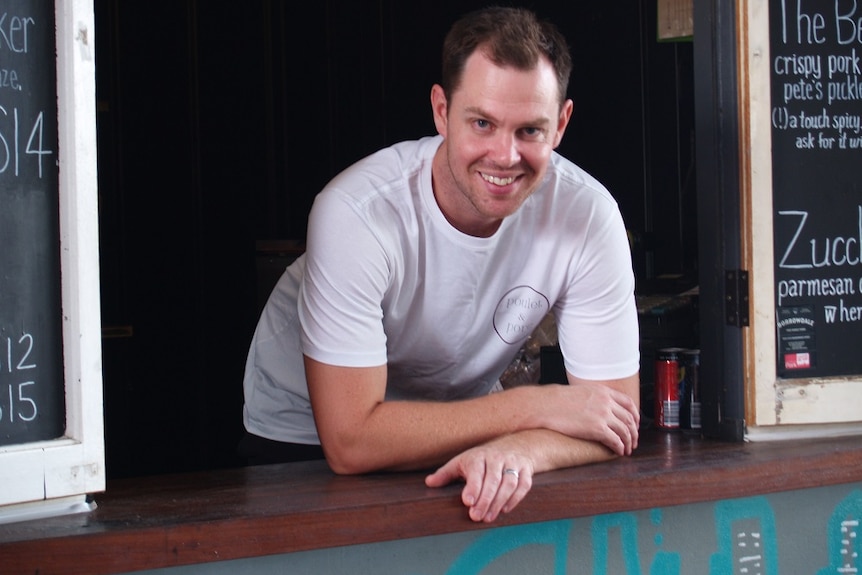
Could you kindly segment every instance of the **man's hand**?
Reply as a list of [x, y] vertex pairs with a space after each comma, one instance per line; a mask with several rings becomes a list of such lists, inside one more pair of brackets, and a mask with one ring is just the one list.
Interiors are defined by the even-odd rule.
[[512, 434], [470, 449], [456, 456], [432, 474], [426, 477], [426, 485], [430, 487], [441, 487], [463, 478], [467, 482], [462, 492], [462, 501], [469, 511], [469, 516], [473, 521], [492, 522], [502, 513], [507, 513], [516, 507], [529, 491], [532, 485], [535, 463], [524, 449], [526, 442], [518, 438], [519, 434]]
[[539, 429], [524, 431], [506, 435], [465, 451], [450, 460], [436, 471], [425, 478], [426, 485], [430, 487], [441, 487], [462, 479], [466, 482], [461, 496], [472, 520], [479, 522], [492, 522], [502, 513], [509, 513], [523, 500], [532, 487], [534, 474], [546, 471], [612, 459], [616, 456], [605, 447], [597, 443], [572, 438], [549, 430]]
[[585, 381], [569, 376], [570, 386], [555, 386], [556, 396], [547, 406], [547, 415], [555, 419], [545, 426], [572, 437], [595, 441], [601, 443], [618, 455], [630, 455], [637, 448], [640, 419], [639, 404], [633, 399], [639, 396], [637, 377], [605, 383]]

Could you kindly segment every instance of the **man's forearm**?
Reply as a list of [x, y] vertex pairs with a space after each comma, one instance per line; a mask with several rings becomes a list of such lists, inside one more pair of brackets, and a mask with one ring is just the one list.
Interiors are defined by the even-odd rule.
[[[571, 437], [556, 431], [542, 428], [515, 429], [516, 425], [507, 426], [501, 411], [495, 412], [502, 416], [496, 425], [480, 421], [467, 422], [462, 425], [448, 421], [460, 409], [465, 409], [465, 413], [471, 413], [478, 404], [486, 403], [498, 408], [505, 396], [499, 396], [488, 402], [478, 399], [456, 404], [421, 404], [392, 402], [379, 405], [379, 416], [388, 420], [391, 426], [403, 418], [417, 416], [412, 425], [401, 433], [398, 439], [392, 437], [394, 431], [378, 430], [384, 447], [373, 452], [357, 446], [356, 453], [363, 453], [364, 463], [370, 469], [407, 470], [424, 469], [439, 465], [460, 453], [476, 446], [492, 443], [511, 451], [521, 453], [534, 461], [536, 473], [610, 460], [618, 456], [600, 442]], [[365, 446], [369, 448], [378, 441], [368, 441]], [[365, 433], [372, 433], [373, 426], [369, 426]], [[372, 436], [366, 434], [366, 441]]]
[[[627, 394], [608, 385], [585, 382], [568, 385], [525, 386], [472, 399], [449, 402], [385, 400], [386, 367], [346, 368], [328, 365], [306, 359], [306, 373], [317, 428], [328, 462], [337, 473], [351, 474], [382, 470], [405, 470], [426, 468], [440, 464], [468, 449], [517, 432], [546, 429], [571, 437], [599, 442], [619, 454], [627, 454], [636, 446], [638, 414], [636, 404]], [[578, 453], [599, 456], [590, 448], [580, 446]]]
[[535, 429], [515, 433], [513, 437], [534, 461], [534, 472], [536, 473], [606, 461], [618, 457], [610, 449], [598, 442], [570, 437], [552, 430], [542, 429]]
[[391, 401], [379, 402], [353, 433], [344, 427], [334, 433], [321, 430], [321, 439], [330, 464], [336, 472], [350, 474], [378, 470], [406, 470], [427, 469], [441, 464], [461, 452], [499, 437], [530, 429], [538, 424], [527, 415], [531, 410], [525, 405], [537, 400], [538, 390], [517, 389], [468, 400], [451, 402]]

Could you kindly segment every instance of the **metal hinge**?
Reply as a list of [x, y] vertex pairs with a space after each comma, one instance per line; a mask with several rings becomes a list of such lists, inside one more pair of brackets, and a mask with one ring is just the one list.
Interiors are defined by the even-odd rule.
[[749, 273], [745, 270], [725, 270], [725, 312], [726, 324], [738, 327], [745, 327], [749, 326]]

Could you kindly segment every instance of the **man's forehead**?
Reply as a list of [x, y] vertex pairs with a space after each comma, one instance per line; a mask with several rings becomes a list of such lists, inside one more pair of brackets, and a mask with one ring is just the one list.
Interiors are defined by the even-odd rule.
[[449, 107], [458, 107], [465, 111], [487, 116], [521, 110], [530, 115], [537, 121], [549, 114], [544, 108], [553, 108], [554, 112], [559, 108], [557, 80], [548, 62], [547, 67], [541, 65], [529, 70], [523, 70], [508, 66], [496, 64], [485, 56], [467, 61], [461, 81], [450, 96]]

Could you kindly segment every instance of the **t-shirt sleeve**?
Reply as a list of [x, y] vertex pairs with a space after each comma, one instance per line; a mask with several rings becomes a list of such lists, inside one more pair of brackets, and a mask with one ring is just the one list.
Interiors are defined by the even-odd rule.
[[614, 202], [597, 202], [582, 240], [583, 244], [576, 261], [571, 262], [572, 269], [568, 288], [556, 306], [558, 333], [567, 371], [577, 377], [593, 380], [617, 379], [630, 376], [639, 370], [639, 337], [637, 311], [634, 296], [634, 277], [630, 250], [622, 216]]
[[326, 190], [317, 196], [309, 217], [305, 275], [301, 283], [298, 301], [302, 349], [304, 354], [320, 362], [349, 367], [369, 367], [386, 363], [386, 338], [383, 328], [382, 299], [388, 284], [388, 267], [387, 258], [379, 237], [370, 227], [362, 216], [359, 208], [336, 190]]

